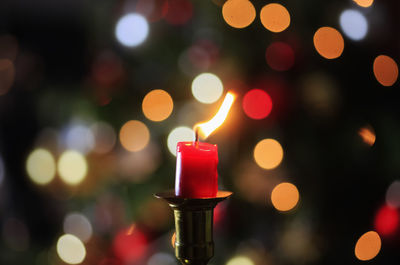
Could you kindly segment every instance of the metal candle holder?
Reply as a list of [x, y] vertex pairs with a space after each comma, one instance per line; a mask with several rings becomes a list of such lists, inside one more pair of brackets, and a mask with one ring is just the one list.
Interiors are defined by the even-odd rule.
[[216, 197], [208, 198], [184, 198], [176, 196], [174, 191], [168, 191], [155, 194], [156, 197], [166, 200], [174, 212], [176, 234], [175, 245], [175, 255], [180, 262], [185, 265], [206, 265], [213, 256], [214, 254], [213, 229], [213, 210], [217, 204], [232, 195], [232, 192], [226, 191], [218, 191]]

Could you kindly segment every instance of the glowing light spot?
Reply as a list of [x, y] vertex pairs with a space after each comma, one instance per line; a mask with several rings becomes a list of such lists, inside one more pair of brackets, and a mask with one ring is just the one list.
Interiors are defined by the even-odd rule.
[[334, 59], [339, 57], [342, 53], [344, 49], [344, 40], [340, 32], [335, 29], [331, 27], [320, 27], [315, 33], [313, 39], [314, 44], [315, 48], [319, 54], [323, 57], [327, 59]]
[[142, 104], [142, 109], [144, 114], [149, 120], [156, 121], [162, 121], [168, 118], [172, 112], [173, 108], [173, 101], [171, 97], [167, 92], [163, 90], [157, 89], [158, 90], [153, 90], [148, 93], [144, 98]]
[[362, 127], [358, 132], [359, 136], [361, 137], [364, 142], [365, 143], [370, 146], [373, 146], [375, 142], [376, 138], [375, 132], [371, 126], [365, 126], [367, 127]]
[[85, 157], [80, 153], [76, 151], [72, 150], [68, 150], [63, 152], [60, 157], [58, 163], [58, 172], [61, 178], [66, 184], [71, 185], [76, 185], [82, 182], [86, 176], [88, 170], [88, 166]]
[[277, 210], [282, 211], [288, 211], [294, 208], [297, 204], [299, 200], [299, 194], [298, 190], [295, 185], [285, 182], [281, 183], [275, 187], [272, 191], [271, 196], [271, 201], [273, 205]]
[[377, 256], [381, 248], [381, 240], [378, 234], [374, 231], [369, 231], [362, 235], [358, 240], [355, 246], [355, 255], [358, 259], [363, 261], [370, 260]]
[[149, 32], [149, 26], [147, 20], [142, 15], [134, 13], [130, 13], [120, 18], [116, 26], [115, 32], [117, 40], [123, 45], [129, 47], [135, 47], [143, 43], [147, 37]]
[[171, 238], [171, 244], [173, 248], [175, 248], [176, 236], [176, 232], [174, 232]]
[[368, 29], [368, 23], [365, 17], [362, 13], [357, 10], [353, 10], [352, 9], [348, 10], [344, 10], [341, 14], [340, 17], [340, 25], [342, 29], [346, 36], [353, 40], [357, 40], [355, 41], [362, 40], [366, 36]]
[[95, 144], [93, 150], [96, 153], [100, 154], [104, 154], [110, 152], [114, 147], [116, 143], [116, 133], [113, 127], [107, 123], [103, 122], [98, 122], [94, 124], [90, 127], [90, 128], [93, 135]]
[[165, 19], [169, 24], [174, 25], [176, 26], [185, 24], [190, 20], [193, 15], [193, 6], [191, 2], [187, 0], [168, 0], [168, 11], [166, 15]]
[[249, 258], [245, 256], [237, 256], [232, 258], [225, 264], [228, 265], [254, 265], [254, 262]]
[[269, 46], [266, 51], [266, 60], [269, 66], [273, 69], [279, 71], [284, 71], [288, 70], [293, 66], [295, 58], [294, 57], [294, 52], [292, 48], [287, 44], [283, 42], [275, 42], [270, 45]]
[[168, 136], [167, 143], [169, 151], [175, 156], [176, 156], [176, 151], [177, 143], [183, 141], [193, 141], [194, 139], [194, 131], [191, 129], [187, 127], [177, 127], [170, 132]]
[[133, 262], [137, 261], [146, 253], [148, 242], [146, 235], [139, 229], [133, 225], [126, 229], [120, 230], [116, 235], [113, 241], [113, 249], [116, 256], [124, 261], [124, 264]]
[[92, 150], [94, 146], [94, 137], [92, 132], [86, 125], [82, 124], [74, 124], [70, 126], [63, 132], [63, 133], [65, 145], [67, 149], [73, 149], [85, 154]]
[[224, 3], [222, 8], [222, 12], [223, 18], [227, 24], [235, 28], [244, 28], [250, 25], [254, 20], [256, 16], [256, 11], [253, 5], [250, 1], [246, 0], [229, 0]]
[[373, 4], [374, 0], [353, 0], [355, 3], [362, 7], [369, 7]]
[[394, 181], [389, 187], [386, 193], [386, 203], [390, 206], [396, 208], [398, 208], [400, 205], [400, 181]]
[[202, 73], [195, 78], [192, 83], [192, 93], [196, 100], [200, 101], [199, 102], [208, 104], [213, 103], [218, 100], [221, 96], [223, 92], [223, 85], [220, 79], [216, 75], [209, 73]]
[[7, 93], [13, 84], [15, 76], [15, 71], [14, 64], [11, 60], [7, 59], [0, 59], [0, 96], [7, 94]]
[[399, 72], [397, 63], [390, 57], [385, 55], [380, 55], [375, 58], [373, 65], [373, 71], [376, 78], [379, 83], [384, 86], [391, 86], [397, 81], [398, 75]]
[[282, 147], [279, 142], [273, 139], [264, 139], [257, 143], [257, 144], [254, 149], [254, 158], [256, 162], [261, 168], [268, 169], [273, 169], [277, 167], [281, 162], [283, 158], [283, 151]]
[[271, 31], [272, 32], [276, 32], [276, 33], [284, 31], [290, 24], [290, 15], [286, 8], [283, 5], [275, 3], [265, 5], [261, 10], [260, 15], [261, 22], [265, 28]]
[[88, 219], [83, 215], [79, 213], [70, 213], [65, 217], [63, 225], [64, 232], [67, 234], [71, 234], [77, 236], [81, 241], [86, 242], [91, 238], [92, 234], [92, 227]]
[[121, 127], [120, 134], [120, 141], [123, 147], [127, 150], [133, 152], [139, 151], [143, 149], [148, 145], [150, 138], [150, 133], [148, 128], [142, 121], [132, 120], [127, 122]]
[[28, 175], [33, 182], [39, 185], [43, 185], [47, 184], [52, 181], [55, 175], [56, 171], [56, 166], [54, 158], [50, 152], [44, 149], [39, 148], [30, 153], [27, 159], [26, 168]]
[[80, 240], [80, 239], [73, 235], [69, 234], [66, 234], [61, 236], [58, 240], [57, 245], [57, 253], [61, 260], [69, 264], [78, 264], [82, 263], [85, 258], [86, 254], [86, 250], [84, 245]]
[[393, 234], [397, 230], [399, 221], [399, 214], [396, 209], [389, 206], [382, 206], [378, 211], [375, 217], [374, 223], [375, 227], [375, 230], [381, 235], [385, 235], [385, 236]]
[[198, 130], [199, 134], [200, 135], [204, 138], [206, 138], [214, 131], [222, 125], [226, 118], [233, 103], [235, 99], [235, 95], [231, 92], [228, 92], [226, 95], [222, 104], [218, 111], [213, 118], [206, 122], [197, 124], [194, 126], [195, 130]]
[[264, 90], [258, 89], [253, 89], [249, 91], [248, 91], [243, 98], [242, 105], [244, 111], [247, 116], [253, 119], [263, 119], [267, 117], [271, 112], [272, 108], [272, 101], [270, 97]]

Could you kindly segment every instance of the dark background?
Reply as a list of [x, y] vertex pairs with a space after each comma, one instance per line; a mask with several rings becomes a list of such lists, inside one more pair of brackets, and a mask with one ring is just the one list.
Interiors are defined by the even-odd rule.
[[[398, 62], [400, 57], [400, 6], [398, 1], [375, 1], [372, 7], [365, 10], [350, 1], [286, 1], [282, 3], [291, 12], [291, 27], [276, 35], [263, 28], [258, 17], [259, 11], [266, 2], [252, 1], [257, 11], [257, 18], [249, 27], [240, 30], [229, 27], [221, 16], [221, 1], [193, 1], [193, 17], [183, 25], [172, 25], [163, 19], [150, 23], [150, 34], [145, 43], [136, 48], [127, 48], [118, 43], [114, 34], [115, 24], [123, 14], [134, 11], [135, 2], [101, 0], [95, 1], [1, 0], [0, 5], [0, 58], [11, 58], [15, 67], [14, 83], [8, 93], [0, 96], [0, 158], [4, 161], [5, 175], [0, 184], [0, 224], [3, 228], [0, 243], [0, 264], [62, 264], [55, 253], [55, 244], [62, 231], [63, 217], [70, 211], [84, 212], [93, 223], [94, 236], [86, 246], [88, 257], [83, 264], [125, 264], [113, 251], [112, 242], [116, 232], [134, 222], [138, 224], [147, 236], [146, 253], [131, 262], [143, 264], [155, 253], [162, 251], [172, 254], [173, 250], [169, 243], [173, 227], [172, 216], [168, 209], [152, 199], [152, 192], [173, 188], [175, 160], [167, 150], [166, 141], [169, 131], [180, 124], [185, 105], [193, 100], [190, 90], [191, 81], [199, 73], [206, 71], [219, 75], [227, 88], [232, 80], [240, 80], [245, 86], [235, 87], [240, 99], [247, 90], [256, 87], [267, 90], [277, 106], [266, 120], [252, 120], [245, 116], [238, 103], [233, 111], [234, 118], [208, 141], [219, 144], [221, 186], [236, 193], [224, 206], [221, 219], [215, 231], [217, 249], [212, 264], [223, 264], [234, 255], [248, 255], [257, 264], [363, 264], [354, 255], [354, 245], [361, 234], [374, 229], [374, 216], [385, 203], [386, 190], [392, 182], [399, 179], [400, 167], [399, 81], [390, 87], [384, 87], [377, 82], [372, 71], [372, 62], [377, 55], [386, 54]], [[47, 187], [38, 187], [29, 180], [25, 168], [27, 156], [38, 145], [38, 137], [45, 128], [60, 130], [76, 116], [105, 121], [118, 131], [126, 120], [139, 119], [148, 125], [158, 151], [156, 168], [139, 181], [120, 177], [117, 159], [106, 160], [123, 151], [119, 142], [106, 156], [88, 155], [89, 167], [102, 172], [103, 161], [114, 161], [106, 177], [98, 178], [94, 172], [85, 187], [69, 189], [58, 182]], [[345, 50], [337, 60], [325, 60], [314, 50], [312, 36], [320, 26], [332, 26], [340, 30], [338, 19], [340, 12], [348, 7], [364, 12], [370, 24], [365, 40], [355, 42], [345, 37]], [[141, 101], [148, 91], [156, 88], [168, 90], [174, 100], [174, 111], [168, 121], [158, 124], [147, 121], [141, 111]], [[208, 69], [196, 69], [189, 75], [179, 67], [178, 60], [182, 53], [200, 39], [208, 39], [218, 48], [218, 56]], [[259, 140], [270, 137], [278, 139], [284, 150], [284, 160], [278, 169], [267, 171], [251, 166], [253, 147]], [[283, 181], [293, 182], [300, 191], [301, 200], [295, 210], [288, 213], [279, 213], [267, 202], [273, 186]], [[295, 49], [295, 64], [289, 71], [275, 72], [265, 61], [265, 49], [272, 42], [278, 40], [290, 43]], [[333, 89], [321, 108], [306, 102], [302, 88], [305, 79], [319, 73], [332, 83]], [[382, 250], [369, 264], [399, 264], [400, 232], [396, 230], [392, 235], [382, 237]], [[376, 133], [376, 143], [371, 147], [366, 145], [358, 134], [359, 128], [370, 125]], [[96, 214], [98, 208], [104, 206], [104, 212], [112, 211], [114, 221], [106, 230], [96, 225], [103, 217]], [[6, 233], [4, 226], [9, 218], [19, 219], [27, 233]], [[103, 74], [111, 76], [110, 83], [101, 84], [95, 73], [96, 62], [106, 64]], [[264, 179], [250, 178], [254, 183], [245, 188], [238, 187], [237, 175], [254, 174]], [[265, 201], [255, 200], [250, 196], [258, 186], [265, 187]], [[217, 103], [193, 119], [206, 119], [218, 107]], [[99, 89], [112, 99], [105, 104]], [[101, 61], [103, 54], [111, 54], [111, 60]], [[15, 245], [28, 244], [23, 249], [15, 249]], [[155, 225], [152, 219], [164, 220]]]

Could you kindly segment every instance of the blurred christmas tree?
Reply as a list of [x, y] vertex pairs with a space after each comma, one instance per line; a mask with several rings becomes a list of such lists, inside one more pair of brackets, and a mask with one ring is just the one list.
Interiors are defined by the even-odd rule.
[[276, 3], [242, 0], [189, 1], [185, 0], [89, 1], [1, 0], [0, 8], [0, 264], [97, 264], [106, 265], [129, 264], [168, 265], [177, 264], [173, 252], [173, 217], [168, 205], [153, 198], [153, 192], [174, 188], [175, 148], [178, 141], [193, 140], [193, 124], [212, 118], [228, 89], [236, 92], [238, 98], [226, 122], [207, 141], [219, 145], [219, 188], [234, 191], [235, 196], [217, 208], [215, 214], [216, 254], [209, 264], [246, 265], [281, 264], [346, 264], [371, 260], [377, 264], [398, 264], [399, 250], [400, 162], [400, 133], [398, 96], [398, 78], [400, 7], [398, 1], [349, 0], [345, 1], [289, 1]]

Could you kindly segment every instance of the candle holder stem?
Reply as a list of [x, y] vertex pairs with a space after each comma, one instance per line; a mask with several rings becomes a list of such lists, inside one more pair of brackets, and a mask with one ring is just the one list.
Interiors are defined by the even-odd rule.
[[155, 194], [156, 198], [161, 198], [167, 201], [174, 212], [176, 237], [175, 242], [175, 255], [180, 262], [184, 265], [206, 265], [213, 256], [214, 254], [213, 229], [213, 211], [216, 205], [220, 202], [231, 196], [232, 192], [224, 191], [218, 191], [217, 196], [212, 198], [185, 198], [177, 197], [173, 191], [169, 191]]

